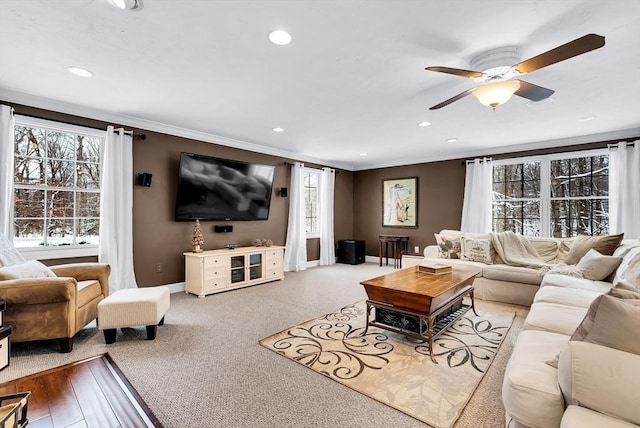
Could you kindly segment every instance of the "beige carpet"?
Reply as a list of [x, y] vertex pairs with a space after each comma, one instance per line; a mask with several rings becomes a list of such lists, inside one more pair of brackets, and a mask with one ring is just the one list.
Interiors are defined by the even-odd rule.
[[487, 310], [480, 312], [480, 317], [468, 312], [435, 340], [434, 349], [438, 364], [431, 362], [427, 343], [373, 327], [363, 336], [365, 321], [365, 303], [361, 301], [324, 316], [287, 329], [261, 340], [259, 344], [359, 392], [390, 406], [434, 427], [449, 428], [456, 422], [491, 364], [514, 319], [514, 311]]

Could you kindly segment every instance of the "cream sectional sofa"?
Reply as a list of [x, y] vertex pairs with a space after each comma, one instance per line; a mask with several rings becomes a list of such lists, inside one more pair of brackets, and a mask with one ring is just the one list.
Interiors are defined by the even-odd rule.
[[[511, 428], [555, 428], [640, 427], [640, 350], [622, 350], [618, 347], [576, 338], [578, 331], [594, 323], [587, 315], [590, 307], [603, 300], [599, 296], [624, 288], [640, 293], [640, 241], [623, 241], [613, 254], [623, 259], [610, 281], [598, 281], [553, 273], [539, 275], [538, 270], [497, 264], [489, 264], [466, 260], [438, 258], [439, 248], [434, 246], [425, 248], [425, 262], [473, 266], [481, 271], [474, 284], [478, 298], [531, 306], [515, 345], [504, 375], [502, 397], [506, 413], [506, 427]], [[614, 313], [613, 324], [610, 319], [606, 336], [614, 337], [621, 332], [640, 347], [640, 298], [624, 304], [639, 305], [624, 316]], [[534, 238], [531, 243], [549, 263], [565, 262], [574, 239]], [[602, 320], [607, 312], [596, 310], [596, 315]], [[477, 239], [484, 236], [470, 234]]]

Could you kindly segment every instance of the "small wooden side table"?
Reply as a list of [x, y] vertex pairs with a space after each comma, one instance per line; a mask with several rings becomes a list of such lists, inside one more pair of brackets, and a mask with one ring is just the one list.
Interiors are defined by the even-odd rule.
[[401, 235], [379, 235], [379, 265], [382, 266], [383, 252], [383, 243], [384, 245], [384, 254], [386, 259], [386, 263], [388, 266], [389, 252], [388, 244], [391, 243], [392, 247], [394, 264], [394, 268], [402, 268], [402, 253], [407, 250], [409, 238], [409, 236]]
[[0, 301], [0, 371], [9, 366], [10, 352], [10, 344], [9, 337], [12, 333], [12, 329], [11, 326], [4, 326], [3, 321], [3, 313], [6, 308], [6, 301]]

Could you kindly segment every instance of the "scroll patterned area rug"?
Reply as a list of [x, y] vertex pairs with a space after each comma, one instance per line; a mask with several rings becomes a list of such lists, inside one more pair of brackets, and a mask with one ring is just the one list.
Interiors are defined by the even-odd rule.
[[470, 311], [457, 321], [434, 341], [434, 352], [439, 364], [435, 364], [430, 360], [428, 343], [373, 327], [369, 328], [367, 335], [363, 336], [365, 321], [365, 301], [344, 307], [335, 312], [290, 328], [261, 340], [261, 345], [374, 399], [386, 404], [434, 427], [449, 428], [455, 423], [490, 365], [513, 321], [514, 312], [479, 312], [480, 316], [476, 316]]

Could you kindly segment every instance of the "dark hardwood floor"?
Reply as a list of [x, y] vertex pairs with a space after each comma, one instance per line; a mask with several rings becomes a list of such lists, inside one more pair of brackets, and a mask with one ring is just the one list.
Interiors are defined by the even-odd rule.
[[163, 427], [117, 367], [107, 353], [106, 354], [20, 378], [0, 385], [0, 394], [5, 394], [22, 391], [31, 391], [28, 410], [29, 428], [82, 428], [103, 427], [116, 428]]

